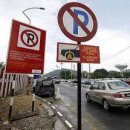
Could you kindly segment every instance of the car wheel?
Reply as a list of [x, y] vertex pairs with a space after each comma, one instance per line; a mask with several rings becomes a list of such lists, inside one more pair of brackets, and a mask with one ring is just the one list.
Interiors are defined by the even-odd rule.
[[86, 99], [89, 104], [91, 101], [91, 100], [88, 94], [86, 94]]
[[103, 106], [106, 111], [109, 111], [110, 110], [110, 106], [108, 102], [106, 101], [108, 100], [103, 100]]

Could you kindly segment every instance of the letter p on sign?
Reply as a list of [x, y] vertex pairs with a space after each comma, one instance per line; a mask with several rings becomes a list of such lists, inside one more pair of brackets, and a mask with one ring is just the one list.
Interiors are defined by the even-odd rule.
[[[89, 19], [87, 13], [85, 13], [85, 12], [80, 10], [74, 9], [74, 12], [79, 19], [84, 19], [83, 23], [85, 27], [88, 23], [89, 21]], [[74, 34], [78, 34], [78, 28], [79, 26], [75, 19], [74, 18], [73, 27], [73, 32]]]
[[58, 23], [62, 31], [66, 36], [72, 40], [80, 42], [84, 42], [89, 40], [96, 34], [97, 28], [97, 20], [93, 12], [86, 6], [80, 3], [76, 2], [70, 2], [72, 3], [68, 3], [61, 8], [58, 14]]

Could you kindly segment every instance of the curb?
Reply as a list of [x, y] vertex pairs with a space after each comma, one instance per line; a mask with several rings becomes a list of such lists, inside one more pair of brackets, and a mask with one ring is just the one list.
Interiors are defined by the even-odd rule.
[[[61, 130], [59, 127], [59, 123], [61, 126], [62, 130], [71, 130], [75, 130], [73, 125], [67, 120], [55, 106], [51, 104], [51, 102], [46, 101], [48, 100], [42, 99], [42, 98], [35, 95], [37, 99], [38, 99], [44, 102], [45, 104], [43, 105], [46, 105], [45, 108], [48, 112], [50, 116], [56, 115], [60, 120], [57, 120], [55, 123], [55, 127], [58, 127], [53, 129], [55, 130]], [[64, 124], [65, 128], [63, 129], [63, 126]]]

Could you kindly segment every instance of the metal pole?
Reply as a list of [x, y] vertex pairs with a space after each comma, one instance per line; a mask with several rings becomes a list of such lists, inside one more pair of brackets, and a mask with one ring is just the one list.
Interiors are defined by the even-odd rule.
[[62, 79], [62, 67], [63, 63], [61, 61], [61, 65], [60, 74], [60, 79]]
[[[34, 107], [35, 99], [35, 91], [36, 79], [38, 76], [39, 75], [34, 75], [34, 81], [33, 88], [33, 92], [32, 105], [32, 111], [34, 111]], [[30, 7], [32, 8], [28, 8], [24, 10], [23, 9], [23, 13], [29, 21], [29, 25], [31, 25], [31, 19], [26, 15], [25, 11], [33, 9], [38, 9], [45, 10], [45, 8], [41, 7]]]
[[11, 96], [10, 105], [8, 118], [11, 119], [12, 111], [13, 103], [14, 99], [14, 95], [15, 83], [16, 83], [15, 79], [16, 75], [14, 73], [12, 84]]
[[29, 25], [31, 25], [31, 19], [27, 16], [25, 12], [28, 10], [34, 9], [38, 9], [45, 10], [45, 8], [41, 7], [30, 7], [32, 8], [28, 8], [22, 11], [23, 13], [29, 21]]
[[72, 79], [72, 72], [73, 68], [72, 67], [72, 62], [71, 65], [71, 81]]
[[89, 80], [91, 84], [91, 64], [89, 62]]
[[66, 71], [67, 71], [65, 67], [65, 81], [66, 79]]
[[[81, 124], [82, 124], [81, 118], [82, 120], [81, 115], [81, 63], [77, 63], [77, 72], [78, 84], [77, 97], [78, 102], [77, 106], [78, 104], [77, 109], [78, 107], [77, 111], [78, 110], [77, 114], [78, 124], [78, 130], [81, 130], [82, 128]], [[80, 42], [77, 43], [80, 44]]]

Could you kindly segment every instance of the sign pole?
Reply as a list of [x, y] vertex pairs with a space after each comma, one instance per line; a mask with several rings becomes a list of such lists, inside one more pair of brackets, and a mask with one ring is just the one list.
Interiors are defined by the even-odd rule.
[[[81, 118], [82, 120], [81, 115], [81, 63], [77, 63], [77, 73], [78, 83], [77, 96], [77, 102], [78, 100], [77, 109], [78, 107], [77, 111], [78, 109], [77, 113], [78, 125], [77, 123], [78, 127], [78, 130], [79, 130], [83, 129], [81, 128], [82, 126], [81, 125], [82, 123]], [[76, 42], [79, 44], [80, 44], [80, 42]]]
[[[77, 124], [78, 130], [81, 130], [82, 121], [81, 120], [81, 99], [81, 62], [84, 63], [89, 63], [90, 60], [91, 62], [92, 63], [99, 63], [99, 58], [94, 56], [98, 56], [97, 55], [97, 51], [93, 51], [93, 47], [90, 47], [90, 53], [91, 52], [92, 52], [96, 55], [92, 56], [90, 54], [89, 52], [89, 55], [86, 55], [89, 51], [86, 50], [89, 50], [88, 48], [82, 45], [80, 45], [81, 43], [89, 40], [93, 38], [97, 31], [97, 20], [94, 14], [86, 5], [76, 2], [72, 2], [65, 4], [60, 10], [58, 14], [58, 23], [62, 32], [69, 38], [72, 40], [76, 41], [77, 43], [80, 47], [81, 50], [79, 50], [80, 55], [79, 58], [72, 59], [68, 59], [62, 54], [67, 61], [69, 60], [69, 61], [71, 60], [75, 62], [79, 62], [77, 64], [77, 77], [78, 81], [77, 96]], [[83, 15], [81, 16], [84, 17], [84, 21], [81, 19], [80, 19], [79, 15]], [[71, 21], [69, 22], [65, 22], [69, 20]], [[58, 58], [59, 58], [58, 56], [57, 60], [58, 62]], [[73, 30], [69, 29], [72, 28]], [[64, 60], [63, 58], [62, 62]], [[75, 60], [79, 59], [78, 60], [78, 61]], [[71, 23], [73, 24], [68, 24]], [[82, 53], [80, 53], [81, 51]], [[79, 27], [81, 28], [78, 28]], [[69, 52], [70, 54], [70, 51]], [[93, 59], [93, 62], [92, 61]]]

